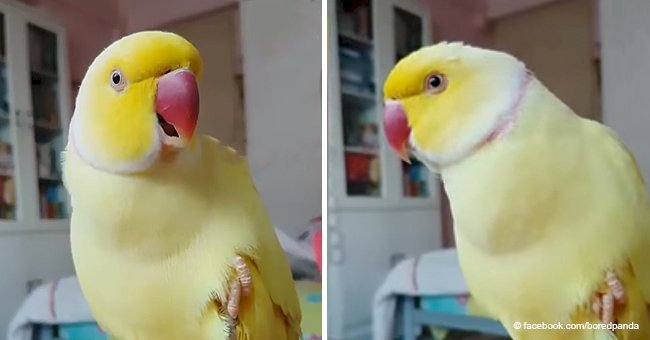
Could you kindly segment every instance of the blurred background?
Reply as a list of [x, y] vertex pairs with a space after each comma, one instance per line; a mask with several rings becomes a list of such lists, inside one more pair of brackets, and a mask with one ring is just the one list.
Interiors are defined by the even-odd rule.
[[[198, 131], [217, 137], [247, 155], [255, 181], [293, 265], [305, 310], [307, 333], [320, 334], [320, 277], [312, 248], [312, 236], [320, 229], [321, 193], [321, 17], [321, 2], [316, 0], [239, 1], [235, 0], [21, 0], [0, 0], [0, 338], [19, 339], [103, 339], [79, 292], [69, 250], [69, 207], [67, 194], [61, 182], [60, 154], [66, 143], [68, 122], [74, 109], [74, 97], [87, 68], [97, 54], [119, 37], [136, 31], [155, 29], [179, 33], [196, 45], [203, 57], [205, 68], [200, 84], [201, 102]], [[41, 327], [32, 333], [33, 324], [65, 323], [67, 327]]]
[[415, 160], [410, 165], [401, 161], [388, 149], [380, 124], [383, 81], [395, 62], [416, 48], [442, 41], [462, 41], [468, 44], [505, 51], [523, 60], [546, 85], [578, 114], [611, 126], [634, 152], [646, 176], [650, 175], [649, 99], [646, 80], [650, 74], [650, 23], [646, 19], [650, 13], [650, 3], [642, 0], [620, 2], [587, 0], [328, 0], [328, 66], [328, 145], [329, 153], [328, 176], [328, 334], [331, 339], [369, 339], [374, 332], [376, 339], [406, 338], [466, 339], [503, 337], [505, 333], [500, 325], [487, 318], [472, 304], [456, 259], [452, 224], [447, 200], [438, 179]]

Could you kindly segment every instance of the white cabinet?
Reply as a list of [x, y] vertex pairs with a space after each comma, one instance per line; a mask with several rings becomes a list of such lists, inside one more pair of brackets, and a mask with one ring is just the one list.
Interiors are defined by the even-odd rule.
[[25, 230], [67, 228], [69, 212], [68, 196], [61, 181], [61, 151], [66, 147], [67, 127], [71, 113], [70, 81], [67, 60], [67, 44], [63, 27], [55, 23], [42, 14], [26, 6], [9, 2], [0, 2], [0, 233], [5, 231], [18, 232]]
[[439, 180], [415, 159], [409, 164], [401, 161], [390, 149], [384, 137], [381, 122], [383, 101], [382, 89], [385, 78], [396, 62], [410, 52], [431, 43], [430, 12], [424, 0], [362, 0], [356, 1], [328, 0], [328, 217], [328, 335], [333, 339], [347, 339], [368, 338], [371, 322], [371, 306], [373, 294], [395, 261], [405, 256], [412, 256], [441, 246], [441, 225], [439, 209]]

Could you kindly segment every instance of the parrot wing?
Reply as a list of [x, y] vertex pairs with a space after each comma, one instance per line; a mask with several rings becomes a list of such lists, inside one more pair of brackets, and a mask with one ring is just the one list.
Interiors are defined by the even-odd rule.
[[296, 340], [300, 338], [301, 312], [295, 284], [291, 272], [288, 260], [268, 221], [264, 223], [269, 223], [269, 227], [260, 228], [259, 233], [260, 244], [251, 255], [242, 255], [251, 274], [252, 282], [252, 297], [242, 297], [242, 311], [240, 315], [240, 326], [237, 331], [239, 339], [256, 339], [263, 335], [276, 339]]
[[[262, 241], [257, 252], [258, 256], [250, 259], [252, 264], [259, 273], [259, 280], [264, 286], [272, 302], [284, 316], [288, 329], [288, 334], [295, 333], [297, 338], [300, 334], [301, 312], [295, 284], [287, 257], [278, 240], [265, 211], [263, 212], [264, 220], [260, 223], [265, 223], [269, 227], [260, 228], [260, 237]], [[254, 290], [257, 282], [253, 280]]]
[[[246, 203], [238, 205], [240, 218], [246, 219], [244, 223], [254, 231], [255, 246], [237, 251], [238, 255], [244, 258], [252, 277], [252, 297], [242, 296], [242, 306], [240, 314], [240, 326], [238, 330], [239, 338], [257, 338], [261, 336], [269, 336], [274, 339], [300, 339], [301, 311], [295, 284], [287, 257], [281, 246], [261, 198], [254, 185], [247, 162], [231, 148], [221, 147], [219, 142], [215, 139], [209, 137], [205, 140], [210, 147], [217, 147], [219, 151], [212, 154], [219, 155], [219, 162], [222, 168], [216, 171], [228, 179], [228, 189], [224, 190], [237, 196], [237, 201]], [[263, 331], [274, 332], [281, 332], [282, 327], [277, 327], [278, 322], [284, 323], [285, 333], [272, 335]], [[275, 316], [270, 319], [269, 315]]]
[[637, 203], [638, 207], [633, 208], [638, 212], [637, 219], [636, 233], [632, 236], [641, 240], [645, 247], [638, 247], [629, 254], [629, 258], [633, 273], [637, 280], [646, 303], [650, 303], [650, 261], [647, 261], [647, 251], [650, 247], [650, 203], [648, 202], [644, 177], [636, 160], [631, 151], [621, 142], [616, 134], [608, 128], [601, 125], [601, 130], [605, 132], [605, 142], [608, 146], [602, 149], [606, 152], [606, 158], [612, 160], [625, 178], [625, 182], [620, 185], [628, 185], [630, 190], [636, 191], [639, 198]]
[[[273, 247], [266, 247], [267, 249], [259, 249], [259, 255], [255, 258], [245, 258], [252, 274], [254, 298], [258, 299], [261, 294], [266, 295], [266, 299], [262, 297], [263, 300], [269, 299], [272, 305], [275, 317], [274, 322], [283, 322], [286, 330], [283, 334], [277, 334], [272, 338], [283, 339], [289, 339], [296, 340], [300, 338], [301, 332], [301, 312], [294, 282], [282, 248], [278, 245], [277, 249], [268, 249]], [[269, 319], [266, 313], [261, 318], [257, 318], [256, 324], [261, 321]], [[260, 307], [259, 303], [255, 302], [256, 306]], [[264, 325], [258, 329], [265, 329]], [[259, 334], [258, 331], [252, 334]], [[257, 337], [249, 337], [252, 339]]]

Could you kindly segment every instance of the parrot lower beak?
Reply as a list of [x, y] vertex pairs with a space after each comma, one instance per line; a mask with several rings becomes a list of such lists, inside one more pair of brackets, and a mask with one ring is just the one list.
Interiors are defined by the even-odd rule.
[[165, 74], [157, 79], [157, 90], [155, 100], [155, 108], [160, 126], [165, 135], [162, 141], [166, 144], [171, 144], [176, 146], [179, 144], [183, 145], [189, 142], [193, 137], [197, 125], [199, 108], [199, 96], [198, 85], [194, 74], [187, 69], [181, 68]]
[[410, 164], [410, 158], [408, 154], [408, 141], [411, 130], [408, 124], [406, 113], [401, 103], [396, 100], [386, 100], [384, 107], [383, 124], [386, 137], [390, 146], [398, 155], [401, 159]]

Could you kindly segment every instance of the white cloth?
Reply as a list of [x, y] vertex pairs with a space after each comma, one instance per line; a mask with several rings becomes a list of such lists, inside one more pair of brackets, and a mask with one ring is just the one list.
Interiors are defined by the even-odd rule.
[[32, 324], [36, 323], [47, 324], [53, 324], [83, 322], [93, 322], [94, 319], [82, 294], [76, 276], [71, 276], [42, 285], [35, 289], [23, 302], [21, 306], [9, 324], [7, 336], [7, 340], [30, 340], [32, 337]]
[[396, 295], [458, 295], [467, 294], [468, 290], [458, 262], [456, 249], [444, 249], [427, 253], [415, 258], [406, 259], [394, 267], [388, 274], [386, 278], [375, 294], [373, 305], [373, 340], [388, 340], [393, 338], [394, 321], [397, 301]]
[[289, 258], [293, 258], [315, 262], [315, 256], [313, 251], [309, 242], [301, 242], [293, 238], [284, 232], [280, 229], [276, 227], [275, 231], [279, 241], [282, 247]]

